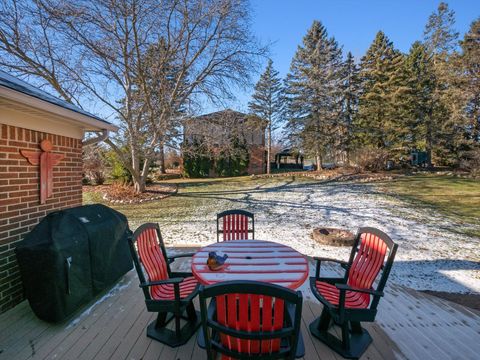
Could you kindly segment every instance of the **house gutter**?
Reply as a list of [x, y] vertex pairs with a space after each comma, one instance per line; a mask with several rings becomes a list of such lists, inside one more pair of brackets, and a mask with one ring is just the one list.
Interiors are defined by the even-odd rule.
[[65, 108], [57, 104], [54, 104], [42, 99], [2, 86], [0, 86], [0, 96], [10, 100], [18, 102], [25, 105], [51, 113], [70, 120], [82, 125], [87, 131], [118, 131], [118, 127], [114, 125], [96, 118], [93, 115], [89, 116], [71, 109]]

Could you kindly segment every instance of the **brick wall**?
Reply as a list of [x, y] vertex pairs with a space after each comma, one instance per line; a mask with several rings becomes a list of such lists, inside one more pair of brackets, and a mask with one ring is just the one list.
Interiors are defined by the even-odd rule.
[[[48, 213], [59, 209], [81, 205], [82, 199], [81, 175], [82, 171], [82, 149], [81, 140], [24, 129], [17, 127], [0, 124], [0, 313], [12, 307], [23, 299], [22, 285], [14, 251], [15, 245], [27, 233]], [[39, 177], [39, 167], [30, 165], [20, 153], [21, 148], [40, 151], [39, 142], [45, 139], [51, 140], [53, 147], [53, 152], [63, 153], [65, 157], [60, 163], [53, 168], [53, 194], [44, 204], [40, 206]]]
[[263, 174], [265, 171], [265, 148], [262, 146], [250, 146], [249, 149], [249, 159], [248, 174]]

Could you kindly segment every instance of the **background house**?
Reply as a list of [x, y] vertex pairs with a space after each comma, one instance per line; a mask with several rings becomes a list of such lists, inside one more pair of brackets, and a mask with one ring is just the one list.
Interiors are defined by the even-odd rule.
[[184, 150], [183, 154], [185, 167], [185, 162], [187, 157], [199, 159], [202, 156], [210, 158], [208, 175], [211, 176], [219, 175], [218, 166], [223, 154], [227, 154], [233, 158], [238, 157], [240, 155], [240, 149], [245, 149], [248, 156], [248, 164], [245, 169], [244, 173], [249, 174], [260, 174], [265, 172], [266, 165], [265, 142], [265, 134], [266, 122], [257, 116], [249, 115], [228, 109], [222, 111], [211, 113], [188, 119], [184, 121]]
[[[82, 204], [82, 147], [85, 143], [83, 139], [86, 132], [100, 132], [99, 136], [85, 142], [92, 143], [105, 138], [110, 130], [115, 131], [117, 127], [75, 106], [50, 95], [0, 70], [0, 313], [11, 307], [23, 299], [22, 285], [14, 251], [16, 244], [49, 212]], [[21, 151], [29, 151], [34, 154], [43, 153], [38, 144], [43, 140], [49, 140], [53, 147], [50, 151], [62, 158], [53, 168], [53, 184], [51, 195], [42, 205], [40, 199], [40, 166], [31, 164]]]

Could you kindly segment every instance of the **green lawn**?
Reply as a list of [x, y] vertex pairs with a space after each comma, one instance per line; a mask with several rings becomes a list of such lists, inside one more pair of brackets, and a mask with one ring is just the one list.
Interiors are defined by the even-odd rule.
[[[387, 183], [382, 183], [379, 185], [381, 189], [402, 199], [417, 205], [427, 206], [439, 211], [448, 216], [467, 223], [479, 223], [480, 219], [480, 181], [450, 176], [426, 175], [405, 176]], [[476, 236], [480, 236], [480, 234], [475, 234]]]

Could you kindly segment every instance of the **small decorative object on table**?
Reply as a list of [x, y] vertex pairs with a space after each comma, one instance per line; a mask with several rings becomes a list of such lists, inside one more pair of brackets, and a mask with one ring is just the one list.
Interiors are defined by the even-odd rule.
[[210, 254], [209, 255], [207, 260], [207, 264], [210, 270], [214, 271], [222, 268], [228, 256], [227, 254], [222, 255], [224, 256], [217, 255], [217, 253], [213, 251], [208, 253]]

